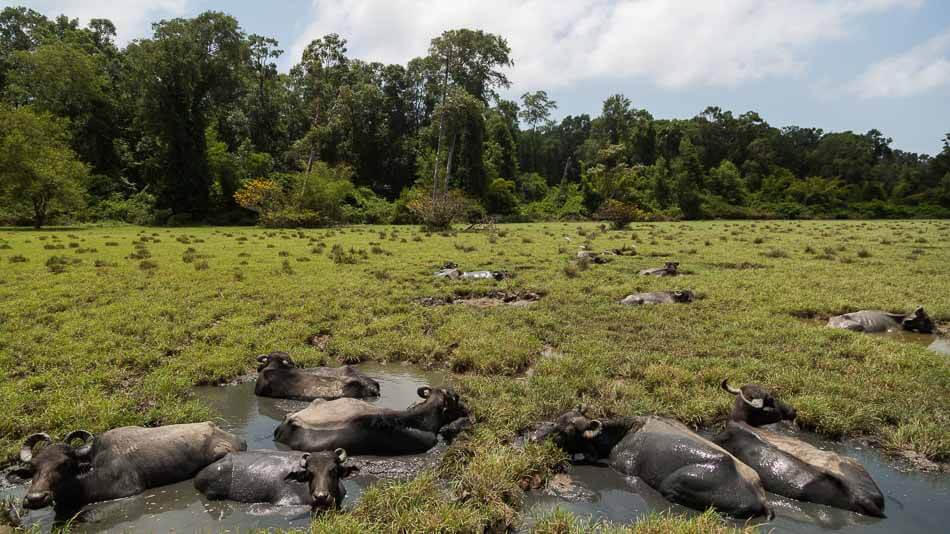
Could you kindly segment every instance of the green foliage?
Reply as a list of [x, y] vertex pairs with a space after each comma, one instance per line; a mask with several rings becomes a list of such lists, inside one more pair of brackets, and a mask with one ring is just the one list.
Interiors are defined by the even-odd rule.
[[0, 124], [5, 125], [0, 132], [0, 202], [13, 212], [31, 220], [34, 227], [38, 228], [44, 225], [53, 217], [77, 211], [85, 202], [83, 183], [88, 174], [88, 167], [77, 159], [75, 154], [68, 146], [68, 140], [65, 133], [66, 123], [45, 112], [37, 113], [28, 107], [13, 109], [0, 106]]
[[155, 213], [154, 208], [156, 200], [155, 196], [145, 191], [141, 191], [127, 197], [117, 193], [97, 203], [94, 209], [97, 218], [103, 220], [119, 221], [139, 225], [146, 225], [155, 223]]
[[518, 202], [518, 198], [516, 194], [516, 185], [514, 181], [501, 178], [496, 178], [490, 182], [485, 197], [485, 206], [489, 213], [504, 215], [511, 214], [517, 208]]

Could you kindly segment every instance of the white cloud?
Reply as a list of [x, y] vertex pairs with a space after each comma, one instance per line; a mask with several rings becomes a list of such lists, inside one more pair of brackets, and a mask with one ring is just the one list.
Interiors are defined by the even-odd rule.
[[314, 19], [292, 46], [287, 61], [297, 61], [306, 43], [328, 33], [338, 33], [349, 40], [350, 54], [369, 60], [402, 63], [425, 52], [431, 38], [450, 28], [473, 27], [507, 37], [516, 63], [510, 78], [521, 88], [558, 87], [593, 78], [614, 77], [644, 77], [663, 87], [680, 88], [699, 85], [730, 86], [767, 77], [799, 75], [805, 67], [803, 51], [818, 44], [846, 37], [861, 15], [903, 7], [918, 7], [921, 0], [673, 0], [575, 0], [559, 2], [536, 0], [314, 0]]
[[950, 85], [950, 28], [944, 32], [902, 53], [885, 58], [869, 66], [863, 74], [849, 84], [848, 88], [852, 93], [864, 98], [887, 97], [906, 97]]
[[[81, 24], [85, 25], [92, 18], [106, 18], [112, 21], [117, 29], [117, 40], [119, 45], [123, 45], [133, 39], [151, 36], [151, 23], [161, 19], [178, 16], [184, 13], [187, 0], [38, 0], [33, 2], [27, 2], [27, 6], [51, 18], [64, 14], [70, 18], [78, 18]], [[3, 1], [0, 5], [23, 5], [23, 2], [11, 1]]]

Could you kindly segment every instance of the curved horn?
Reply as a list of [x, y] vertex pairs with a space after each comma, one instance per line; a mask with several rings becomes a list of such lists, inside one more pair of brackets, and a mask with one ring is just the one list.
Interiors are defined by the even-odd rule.
[[269, 355], [258, 355], [256, 359], [257, 362], [262, 363], [265, 361], [269, 359]]
[[741, 393], [741, 390], [730, 387], [728, 383], [728, 379], [723, 379], [721, 382], [721, 388], [727, 392], [734, 395], [737, 395]]
[[420, 397], [424, 399], [429, 397], [431, 393], [431, 387], [425, 386], [418, 388], [417, 393]]
[[47, 433], [35, 433], [26, 439], [20, 451], [20, 460], [25, 463], [30, 463], [33, 456], [33, 449], [37, 443], [44, 442], [49, 443], [53, 442], [51, 438]]
[[334, 452], [336, 459], [337, 463], [342, 464], [347, 460], [348, 456], [347, 452], [342, 448], [337, 448]]
[[65, 436], [64, 441], [68, 446], [72, 441], [78, 438], [82, 440], [82, 444], [79, 446], [74, 448], [77, 454], [81, 456], [86, 456], [91, 452], [93, 443], [94, 435], [88, 431], [79, 429], [69, 433]]

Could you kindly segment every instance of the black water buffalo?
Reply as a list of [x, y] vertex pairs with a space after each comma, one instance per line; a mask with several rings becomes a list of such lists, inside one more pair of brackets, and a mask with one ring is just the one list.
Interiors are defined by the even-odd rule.
[[701, 510], [711, 506], [724, 513], [738, 517], [750, 517], [771, 514], [766, 502], [765, 492], [757, 474], [721, 447], [696, 434], [677, 421], [654, 416], [617, 418], [602, 421], [588, 418], [578, 408], [563, 415], [554, 422], [546, 424], [531, 437], [535, 441], [550, 439], [565, 452], [584, 455], [588, 460], [608, 459], [609, 465], [623, 474], [636, 476], [671, 501]]
[[267, 355], [258, 356], [258, 376], [254, 393], [259, 396], [302, 400], [329, 399], [344, 397], [361, 398], [378, 396], [380, 391], [379, 383], [350, 366], [335, 368], [326, 367], [298, 369], [288, 354], [284, 352], [273, 352]]
[[[40, 433], [28, 437], [20, 451], [20, 460], [28, 465], [32, 473], [32, 482], [24, 500], [24, 507], [34, 509], [54, 505], [58, 513], [74, 511], [89, 503], [110, 500], [135, 495], [149, 488], [175, 483], [191, 478], [203, 468], [230, 453], [247, 449], [244, 441], [208, 422], [151, 428], [137, 427], [120, 427], [96, 436], [81, 430], [68, 434], [62, 442], [54, 442], [48, 434]], [[71, 444], [78, 439], [83, 440], [79, 446]], [[39, 444], [47, 445], [36, 450]]]
[[748, 385], [738, 389], [730, 388], [724, 379], [721, 387], [737, 396], [735, 407], [724, 431], [714, 437], [714, 441], [757, 472], [766, 490], [789, 498], [841, 508], [876, 517], [883, 517], [884, 500], [880, 490], [865, 469], [855, 461], [832, 452], [820, 450], [798, 439], [755, 427], [785, 419], [794, 419], [796, 411], [760, 386]]
[[289, 414], [275, 431], [275, 440], [295, 450], [306, 451], [332, 450], [340, 447], [355, 455], [399, 455], [425, 452], [436, 444], [439, 435], [451, 440], [467, 423], [468, 410], [455, 392], [449, 389], [422, 387], [417, 391], [422, 401], [402, 411], [384, 409], [363, 401], [347, 398], [324, 402], [316, 401], [303, 410]]
[[646, 269], [639, 271], [639, 275], [660, 276], [675, 276], [679, 274], [677, 269], [679, 264], [678, 262], [666, 262], [664, 267]]
[[689, 303], [693, 301], [695, 297], [692, 291], [688, 290], [683, 290], [679, 291], [665, 291], [636, 293], [629, 295], [619, 302], [620, 304], [627, 305], [662, 304], [677, 303]]
[[452, 279], [453, 280], [461, 279], [470, 280], [493, 280], [500, 281], [509, 277], [508, 273], [501, 271], [489, 271], [485, 270], [479, 271], [464, 271], [455, 264], [451, 262], [444, 264], [442, 269], [434, 273], [435, 277]]
[[726, 378], [721, 383], [721, 388], [736, 397], [730, 419], [734, 421], [745, 422], [755, 426], [767, 425], [784, 420], [792, 421], [798, 416], [795, 408], [774, 397], [768, 390], [757, 384], [750, 384], [737, 388], [731, 388]]
[[345, 465], [347, 454], [342, 448], [334, 451], [324, 451], [311, 454], [293, 451], [259, 450], [232, 453], [204, 468], [196, 477], [194, 482], [196, 489], [212, 500], [225, 499], [249, 503], [269, 503], [282, 506], [299, 505], [308, 505], [317, 510], [338, 509], [347, 493], [341, 481], [358, 469], [354, 467]]
[[922, 307], [918, 307], [910, 314], [898, 314], [875, 310], [864, 310], [831, 317], [826, 325], [833, 328], [839, 328], [868, 333], [876, 333], [900, 330], [905, 330], [922, 333], [933, 333], [935, 329], [935, 324]]

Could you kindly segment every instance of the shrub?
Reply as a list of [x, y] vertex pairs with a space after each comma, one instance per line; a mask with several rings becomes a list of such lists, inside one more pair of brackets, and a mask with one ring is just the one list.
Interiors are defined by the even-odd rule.
[[604, 203], [595, 215], [595, 218], [609, 221], [614, 230], [620, 230], [624, 229], [632, 222], [649, 220], [649, 214], [634, 205], [613, 199], [611, 199]]
[[128, 197], [124, 197], [117, 193], [102, 201], [96, 206], [96, 214], [100, 219], [120, 221], [132, 224], [141, 225], [153, 224], [155, 220], [155, 196], [145, 191], [140, 191]]
[[282, 208], [261, 214], [260, 223], [264, 226], [274, 228], [312, 228], [322, 226], [325, 220], [319, 212], [307, 209], [287, 208]]
[[461, 220], [468, 211], [468, 201], [460, 191], [453, 190], [446, 193], [433, 196], [430, 192], [420, 190], [416, 197], [408, 201], [406, 205], [407, 209], [414, 214], [426, 229], [433, 230], [449, 229], [453, 222]]

